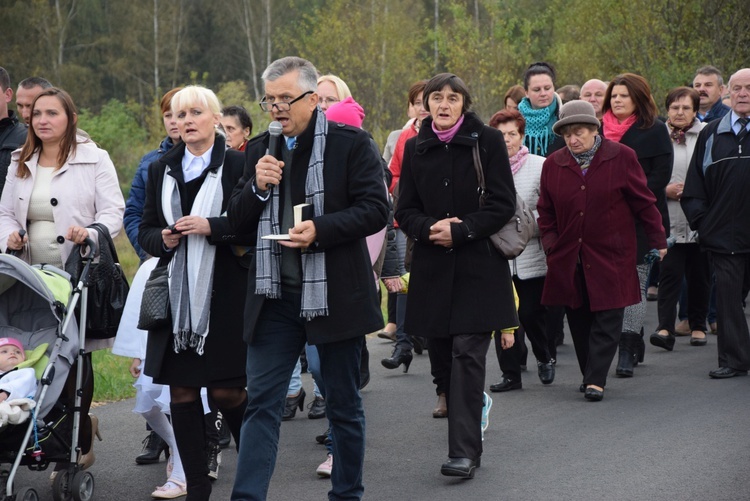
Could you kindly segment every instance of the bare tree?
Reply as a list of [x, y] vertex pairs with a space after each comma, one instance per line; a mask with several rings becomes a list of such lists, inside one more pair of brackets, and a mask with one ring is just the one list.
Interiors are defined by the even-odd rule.
[[158, 11], [158, 0], [153, 0], [153, 28], [154, 50], [154, 95], [158, 97], [160, 93], [159, 70], [159, 34]]
[[254, 31], [252, 22], [254, 17], [252, 10], [253, 0], [241, 0], [240, 4], [242, 15], [239, 19], [240, 25], [246, 41], [248, 55], [250, 62], [249, 79], [251, 83], [254, 94], [257, 99], [260, 96], [257, 76], [258, 73], [255, 52], [256, 51], [253, 39], [253, 33]]
[[439, 0], [434, 0], [434, 37], [435, 35], [434, 44], [434, 71], [436, 74], [438, 70], [439, 56], [438, 40], [439, 24]]

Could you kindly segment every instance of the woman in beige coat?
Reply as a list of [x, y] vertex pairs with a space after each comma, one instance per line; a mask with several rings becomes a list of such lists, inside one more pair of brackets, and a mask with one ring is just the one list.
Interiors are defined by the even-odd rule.
[[[5, 251], [23, 251], [22, 257], [31, 264], [45, 263], [61, 268], [76, 244], [81, 244], [89, 236], [97, 242], [96, 230], [87, 229], [88, 225], [97, 222], [107, 227], [113, 237], [121, 230], [124, 210], [124, 201], [115, 169], [106, 151], [99, 149], [90, 139], [77, 134], [77, 115], [74, 103], [65, 90], [50, 88], [38, 95], [32, 104], [31, 123], [24, 146], [13, 153], [0, 203], [0, 247]], [[84, 358], [84, 388], [82, 404], [80, 445], [82, 453], [78, 461], [86, 468], [95, 462], [91, 447], [93, 435], [98, 433], [98, 420], [90, 418], [88, 412], [93, 394], [93, 372], [90, 355], [91, 351], [111, 346], [111, 340], [87, 340], [87, 353]], [[75, 371], [71, 370], [68, 382], [61, 398], [73, 399], [75, 388]]]

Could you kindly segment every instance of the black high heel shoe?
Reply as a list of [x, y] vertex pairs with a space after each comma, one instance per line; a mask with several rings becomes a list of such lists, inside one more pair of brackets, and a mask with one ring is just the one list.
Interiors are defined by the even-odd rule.
[[298, 409], [302, 412], [306, 395], [304, 388], [301, 388], [299, 393], [296, 396], [288, 397], [286, 399], [284, 412], [282, 418], [283, 421], [290, 420], [294, 418]]
[[396, 347], [393, 352], [390, 358], [382, 359], [381, 363], [385, 368], [392, 369], [397, 369], [403, 362], [404, 366], [404, 373], [407, 373], [410, 365], [413, 359], [413, 355], [411, 350], [398, 347]]

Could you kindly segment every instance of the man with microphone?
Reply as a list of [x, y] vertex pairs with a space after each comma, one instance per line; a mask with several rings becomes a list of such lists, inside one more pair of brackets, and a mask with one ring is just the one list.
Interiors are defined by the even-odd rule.
[[[265, 500], [275, 464], [283, 405], [292, 371], [305, 342], [317, 346], [334, 446], [331, 499], [361, 499], [364, 489], [362, 481], [365, 440], [365, 417], [359, 389], [360, 353], [365, 334], [384, 327], [365, 239], [386, 225], [388, 206], [383, 187], [381, 157], [364, 130], [327, 121], [318, 106], [317, 71], [310, 62], [293, 56], [273, 61], [262, 75], [266, 92], [259, 106], [281, 125], [281, 137], [273, 135], [276, 124], [247, 144], [245, 173], [228, 203], [228, 219], [237, 232], [258, 232], [256, 254], [249, 270], [244, 336], [247, 343], [248, 407], [242, 429], [237, 470], [232, 500]], [[311, 218], [294, 224], [295, 205], [311, 204]]]

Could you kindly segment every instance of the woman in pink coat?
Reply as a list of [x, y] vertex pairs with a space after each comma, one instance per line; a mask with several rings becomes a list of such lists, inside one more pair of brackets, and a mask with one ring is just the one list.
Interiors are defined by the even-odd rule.
[[[0, 203], [0, 247], [3, 251], [24, 250], [22, 256], [31, 264], [47, 263], [62, 269], [74, 245], [83, 243], [88, 236], [97, 241], [96, 231], [86, 227], [96, 222], [106, 226], [113, 238], [123, 227], [124, 200], [119, 185], [116, 170], [107, 153], [88, 138], [78, 134], [76, 108], [70, 96], [63, 89], [49, 88], [37, 96], [32, 104], [31, 123], [24, 146], [13, 153]], [[93, 435], [98, 435], [98, 420], [88, 414], [93, 394], [93, 370], [91, 364], [91, 351], [111, 346], [112, 339], [99, 340], [87, 340], [84, 362], [84, 388], [82, 406], [80, 445], [82, 453], [78, 461], [85, 468], [91, 466], [95, 460], [92, 447]], [[63, 395], [73, 403], [76, 370], [71, 370]]]
[[635, 270], [636, 252], [635, 221], [639, 220], [645, 229], [651, 247], [658, 249], [662, 258], [666, 253], [666, 240], [660, 214], [655, 205], [655, 198], [647, 186], [645, 176], [634, 151], [624, 145], [601, 138], [598, 134], [599, 123], [592, 104], [582, 101], [572, 101], [561, 107], [560, 120], [553, 125], [554, 132], [564, 138], [567, 147], [554, 152], [544, 163], [537, 206], [542, 243], [547, 257], [548, 271], [542, 298], [542, 304], [565, 306], [580, 368], [584, 378], [581, 390], [589, 401], [602, 400], [607, 373], [616, 352], [621, 331], [624, 308], [640, 300], [638, 277]]

